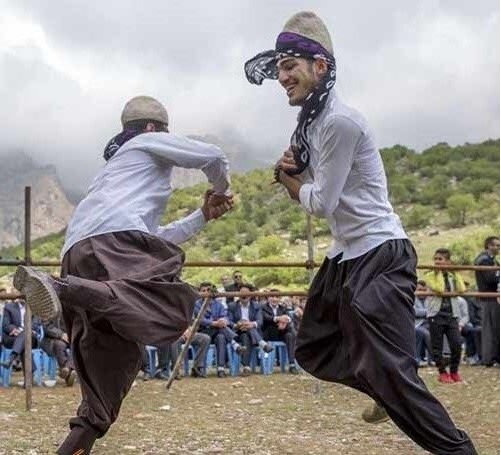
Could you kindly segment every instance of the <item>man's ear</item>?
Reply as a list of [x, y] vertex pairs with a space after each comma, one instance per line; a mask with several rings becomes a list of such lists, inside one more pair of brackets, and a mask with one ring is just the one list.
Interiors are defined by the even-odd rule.
[[314, 66], [316, 74], [322, 78], [328, 71], [328, 67], [327, 63], [324, 59], [320, 58], [318, 58], [314, 60]]
[[156, 130], [154, 123], [150, 122], [148, 122], [145, 128], [145, 132], [155, 132]]

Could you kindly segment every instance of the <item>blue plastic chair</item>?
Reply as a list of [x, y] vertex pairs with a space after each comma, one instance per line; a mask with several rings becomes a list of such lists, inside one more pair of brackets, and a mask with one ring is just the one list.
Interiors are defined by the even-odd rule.
[[148, 346], [145, 346], [147, 352], [148, 358], [148, 372], [152, 378], [153, 376], [154, 378], [156, 371], [157, 351], [157, 347], [146, 345]]
[[[32, 363], [34, 368], [33, 379], [34, 384], [40, 386], [42, 385], [43, 368], [43, 352], [40, 348], [32, 349]], [[8, 368], [2, 367], [0, 365], [0, 375], [1, 385], [4, 387], [9, 387], [11, 381], [12, 367]], [[5, 363], [9, 361], [12, 350], [3, 346], [0, 356], [0, 362]], [[37, 335], [37, 339], [39, 343], [44, 338], [44, 331], [42, 326], [40, 326]]]
[[251, 353], [250, 366], [253, 373], [254, 373], [257, 366], [259, 363], [261, 373], [265, 375], [271, 375], [273, 372], [273, 368], [275, 360], [275, 352], [274, 350], [267, 354], [262, 348], [258, 347], [254, 347]]
[[[203, 368], [206, 375], [208, 374], [208, 370], [214, 365], [216, 357], [216, 348], [214, 344], [210, 344], [208, 348], [206, 357], [205, 362]], [[198, 348], [194, 347], [195, 346], [190, 346], [188, 353], [184, 360], [184, 368], [185, 376], [188, 376], [190, 374], [190, 370], [193, 364], [193, 359], [195, 358]]]
[[233, 348], [229, 342], [226, 347], [227, 351], [227, 355], [229, 362], [229, 371], [231, 376], [238, 376], [240, 372], [241, 357]]
[[56, 379], [57, 367], [57, 361], [55, 357], [48, 355], [44, 350], [43, 352], [43, 372], [44, 376], [48, 376], [50, 380], [54, 380]]
[[[269, 342], [275, 348], [274, 350], [275, 358], [277, 358], [280, 366], [281, 373], [285, 373], [287, 367], [289, 363], [288, 356], [287, 348], [285, 343], [280, 341]], [[273, 362], [274, 366], [275, 362]]]
[[[34, 368], [33, 378], [34, 384], [40, 386], [42, 385], [43, 365], [43, 351], [40, 349], [32, 349], [32, 360]], [[12, 367], [8, 368], [0, 367], [1, 373], [1, 385], [4, 387], [9, 387], [11, 380]], [[8, 362], [13, 349], [10, 349], [3, 347], [2, 352], [0, 356], [0, 362]]]

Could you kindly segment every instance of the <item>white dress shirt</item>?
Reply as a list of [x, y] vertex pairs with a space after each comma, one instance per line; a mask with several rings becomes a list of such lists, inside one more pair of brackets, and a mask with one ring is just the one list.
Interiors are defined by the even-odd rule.
[[26, 309], [25, 305], [21, 303], [17, 302], [20, 312], [20, 319], [21, 323], [20, 328], [23, 328], [24, 330], [24, 324]]
[[171, 175], [173, 167], [192, 168], [200, 169], [206, 174], [216, 193], [226, 193], [230, 184], [228, 159], [217, 146], [162, 132], [153, 132], [140, 134], [124, 144], [99, 172], [91, 185], [85, 198], [78, 204], [69, 223], [61, 256], [80, 240], [101, 234], [122, 231], [137, 230], [161, 237], [176, 244], [182, 243], [192, 237], [205, 225], [206, 221], [200, 209], [182, 219], [159, 228], [159, 223], [172, 192], [171, 183]]
[[387, 184], [382, 160], [372, 133], [369, 129], [366, 121], [358, 112], [342, 103], [337, 96], [335, 90], [331, 89], [328, 101], [324, 109], [309, 127], [308, 132], [311, 147], [309, 167], [302, 174], [304, 183], [301, 187], [299, 194], [300, 203], [308, 213], [325, 218], [329, 225], [334, 241], [326, 256], [332, 258], [342, 253], [342, 261], [358, 257], [388, 240], [408, 238], [388, 199]]
[[247, 306], [241, 305], [241, 319], [244, 320], [248, 321], [250, 320], [249, 315], [249, 306]]

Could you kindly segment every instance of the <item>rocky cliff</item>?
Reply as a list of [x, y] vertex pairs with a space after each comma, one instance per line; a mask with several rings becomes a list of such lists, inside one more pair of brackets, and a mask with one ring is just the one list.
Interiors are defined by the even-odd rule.
[[73, 210], [73, 206], [66, 197], [53, 166], [39, 166], [25, 154], [21, 152], [15, 153], [3, 154], [0, 158], [0, 248], [18, 244], [24, 241], [24, 186], [32, 186], [31, 194], [32, 240], [52, 233], [58, 232], [65, 228]]

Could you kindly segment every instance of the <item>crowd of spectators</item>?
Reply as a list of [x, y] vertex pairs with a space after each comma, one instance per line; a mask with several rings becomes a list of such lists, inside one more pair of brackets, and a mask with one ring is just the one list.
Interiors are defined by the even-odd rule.
[[[305, 302], [305, 298], [271, 297], [258, 298], [247, 296], [235, 297], [214, 297], [218, 290], [213, 283], [205, 282], [199, 286], [200, 299], [195, 303], [193, 318], [197, 317], [205, 300], [209, 299], [205, 313], [201, 316], [199, 329], [192, 340], [195, 356], [190, 374], [194, 377], [206, 377], [207, 373], [204, 362], [209, 345], [214, 343], [217, 376], [221, 378], [227, 376], [226, 369], [230, 361], [227, 346], [240, 356], [242, 370], [241, 375], [245, 377], [251, 375], [251, 356], [253, 348], [257, 347], [267, 354], [274, 350], [272, 342], [279, 341], [285, 343], [289, 362], [288, 371], [291, 375], [299, 373], [294, 358], [294, 350], [297, 331], [302, 315]], [[151, 378], [151, 371], [155, 371], [154, 377], [161, 379], [168, 379], [167, 371], [172, 368], [178, 357], [182, 345], [189, 335], [185, 333], [179, 340], [166, 346], [157, 346], [158, 362], [153, 370], [149, 364], [149, 357], [145, 348], [143, 359], [142, 377], [147, 380]], [[252, 285], [244, 282], [242, 272], [234, 271], [232, 283], [225, 275], [222, 280], [223, 286], [219, 291], [247, 293], [258, 290]], [[173, 364], [167, 365], [164, 359], [170, 355]], [[276, 289], [263, 289], [262, 291], [279, 291]], [[180, 374], [176, 374], [176, 379], [181, 379]]]
[[[417, 284], [417, 292], [435, 292], [433, 296], [416, 296], [415, 303], [416, 361], [419, 366], [437, 366], [440, 382], [446, 383], [461, 382], [459, 368], [462, 361], [471, 366], [483, 365], [487, 367], [499, 366], [499, 316], [499, 298], [448, 297], [441, 294], [448, 292], [462, 293], [466, 291], [499, 292], [499, 271], [479, 270], [475, 272], [476, 286], [465, 281], [459, 272], [445, 268], [451, 262], [449, 249], [439, 248], [433, 256], [434, 263], [444, 268], [428, 272]], [[192, 377], [202, 378], [207, 376], [206, 360], [209, 346], [214, 343], [217, 377], [224, 377], [230, 360], [227, 347], [240, 355], [242, 376], [250, 376], [251, 351], [256, 347], [266, 354], [275, 349], [271, 343], [279, 341], [285, 344], [289, 360], [288, 373], [298, 374], [294, 353], [295, 341], [305, 305], [305, 298], [293, 297], [215, 297], [216, 292], [246, 292], [259, 290], [246, 281], [242, 272], [236, 270], [231, 277], [223, 275], [220, 288], [207, 281], [199, 286], [200, 298], [196, 303], [193, 318], [197, 317], [205, 299], [209, 299], [208, 308], [202, 316], [198, 331], [191, 338], [193, 358], [190, 373]], [[35, 316], [32, 320], [32, 347], [41, 349], [56, 359], [60, 376], [68, 386], [73, 385], [76, 376], [69, 348], [69, 342], [62, 318], [43, 325]], [[21, 299], [14, 299], [3, 306], [0, 346], [9, 350], [2, 357], [1, 368], [23, 369], [25, 344], [24, 327], [25, 302]], [[177, 341], [157, 348], [156, 364], [151, 368], [145, 347], [142, 372], [144, 379], [154, 378], [167, 380], [180, 354], [182, 346], [191, 335], [189, 327]], [[487, 237], [484, 249], [475, 260], [476, 265], [498, 265], [499, 237]], [[277, 289], [261, 289], [261, 291], [280, 291]], [[182, 378], [179, 372], [176, 379]]]

